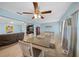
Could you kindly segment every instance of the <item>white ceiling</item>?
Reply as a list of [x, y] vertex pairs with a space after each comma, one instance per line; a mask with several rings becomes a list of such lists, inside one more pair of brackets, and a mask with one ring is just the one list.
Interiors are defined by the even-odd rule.
[[[42, 23], [49, 22], [54, 22], [59, 21], [59, 20], [63, 15], [66, 11], [72, 2], [39, 2], [39, 9], [42, 10], [52, 10], [52, 13], [50, 14], [42, 15], [46, 18], [40, 20], [36, 20], [36, 21], [41, 23], [42, 21]], [[29, 12], [33, 12], [34, 10], [34, 8], [32, 2], [0, 2], [0, 8], [7, 10], [13, 13], [25, 11]], [[34, 15], [21, 15], [27, 17], [30, 19], [32, 19], [32, 16]], [[34, 20], [33, 19], [33, 21], [34, 21]]]

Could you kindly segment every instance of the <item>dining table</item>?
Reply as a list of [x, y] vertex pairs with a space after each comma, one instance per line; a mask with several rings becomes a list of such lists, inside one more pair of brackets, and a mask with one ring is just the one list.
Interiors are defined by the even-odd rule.
[[[50, 39], [41, 37], [32, 37], [34, 38], [29, 38], [23, 42], [28, 43], [30, 43], [32, 47], [34, 54], [32, 55], [37, 55], [38, 52], [39, 54], [39, 52], [43, 54], [41, 55], [44, 56], [45, 52], [54, 50], [51, 48], [51, 46]], [[42, 52], [40, 52], [40, 51], [41, 51]]]
[[50, 48], [50, 41], [48, 40], [43, 39], [45, 38], [36, 37], [34, 38], [30, 38], [25, 41], [25, 42], [30, 43], [36, 45], [47, 48]]

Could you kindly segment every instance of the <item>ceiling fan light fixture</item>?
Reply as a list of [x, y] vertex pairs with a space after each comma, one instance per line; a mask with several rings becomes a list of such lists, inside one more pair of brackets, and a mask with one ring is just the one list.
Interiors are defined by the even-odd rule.
[[40, 11], [40, 9], [38, 3], [39, 2], [33, 2], [34, 10], [33, 12], [21, 12], [23, 13], [18, 12], [16, 13], [20, 15], [27, 14], [33, 14], [32, 20], [33, 19], [37, 19], [38, 18], [43, 19], [45, 18], [41, 15], [43, 14], [47, 14], [53, 12], [51, 10], [45, 11]]
[[34, 17], [33, 15], [32, 19], [36, 18]]
[[34, 14], [34, 17], [37, 18], [41, 18], [41, 16], [37, 14]]
[[38, 14], [38, 18], [41, 18], [40, 14], [39, 16]]
[[44, 19], [43, 15], [42, 17], [41, 15], [41, 19]]
[[39, 16], [36, 14], [34, 14], [34, 17], [37, 18]]

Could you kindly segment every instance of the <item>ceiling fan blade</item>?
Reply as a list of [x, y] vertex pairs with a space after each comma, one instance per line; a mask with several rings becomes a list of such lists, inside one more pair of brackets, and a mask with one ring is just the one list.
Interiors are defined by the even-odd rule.
[[42, 11], [41, 14], [45, 14], [53, 12], [50, 10], [48, 11]]
[[34, 8], [34, 10], [38, 9], [38, 3], [37, 2], [33, 2]]
[[16, 12], [17, 14], [22, 15], [22, 13], [18, 12]]
[[41, 15], [41, 19], [44, 19], [43, 15], [42, 17]]
[[34, 8], [34, 12], [35, 14], [39, 14], [40, 11], [39, 10], [38, 3], [37, 2], [33, 2]]
[[21, 12], [24, 14], [32, 14], [34, 13], [28, 12]]

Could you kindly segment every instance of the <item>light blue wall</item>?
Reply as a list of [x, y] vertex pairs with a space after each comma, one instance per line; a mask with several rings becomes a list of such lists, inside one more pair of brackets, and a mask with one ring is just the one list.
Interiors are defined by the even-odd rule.
[[22, 25], [18, 25], [14, 24], [14, 32], [18, 32], [16, 33], [21, 32], [22, 32]]
[[0, 34], [4, 34], [5, 33], [4, 26], [5, 28], [5, 24], [4, 23], [0, 23]]
[[6, 31], [6, 25], [11, 24], [10, 22], [14, 22], [12, 24], [14, 28], [14, 29], [13, 33], [24, 32], [22, 29], [22, 26], [26, 23], [12, 19], [7, 18], [3, 17], [0, 16], [0, 34], [7, 34]]
[[[0, 23], [0, 34], [7, 34], [6, 31], [6, 27], [7, 23]], [[22, 26], [20, 25], [13, 24], [14, 29], [13, 33], [17, 33], [22, 32]]]
[[[59, 23], [57, 22], [50, 22], [52, 23], [47, 23], [41, 24], [41, 32], [49, 31], [50, 32], [55, 32], [56, 34], [59, 33]], [[46, 26], [52, 26], [48, 28]]]
[[[59, 26], [59, 22], [53, 22], [49, 23], [45, 23], [40, 25], [41, 31], [42, 32], [54, 32], [54, 39], [60, 40], [58, 39], [60, 39], [59, 30], [60, 29]], [[47, 26], [52, 26], [50, 27], [45, 27]]]

